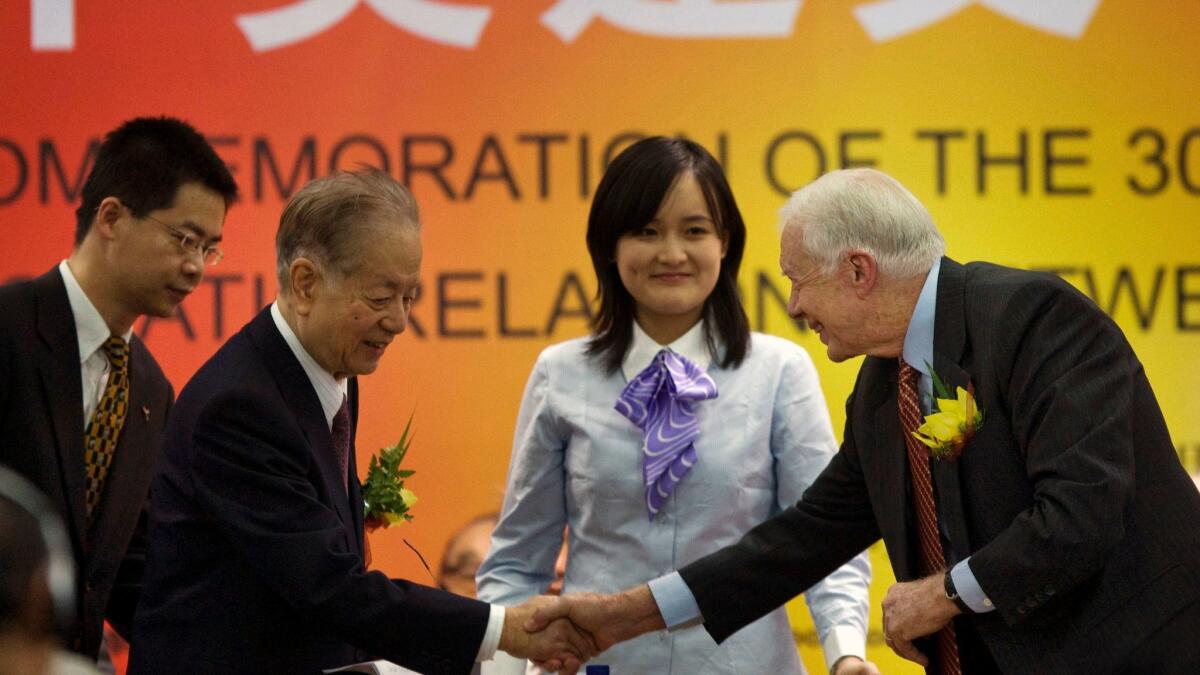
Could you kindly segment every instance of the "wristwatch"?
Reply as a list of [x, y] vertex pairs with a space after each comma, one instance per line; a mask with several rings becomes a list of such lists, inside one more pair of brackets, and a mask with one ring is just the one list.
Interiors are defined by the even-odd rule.
[[951, 600], [964, 614], [973, 613], [969, 606], [965, 603], [959, 595], [954, 584], [950, 569], [944, 573], [944, 591], [947, 599]]

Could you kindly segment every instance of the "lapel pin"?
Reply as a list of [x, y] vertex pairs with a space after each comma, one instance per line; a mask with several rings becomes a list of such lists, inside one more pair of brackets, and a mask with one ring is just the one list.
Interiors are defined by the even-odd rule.
[[142, 406], [141, 410], [145, 421], [149, 422], [150, 416], [150, 409], [146, 406]]

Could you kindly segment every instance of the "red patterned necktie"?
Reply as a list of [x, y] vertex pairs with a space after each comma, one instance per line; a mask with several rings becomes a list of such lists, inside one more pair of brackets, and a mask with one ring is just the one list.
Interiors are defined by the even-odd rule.
[[344, 396], [342, 404], [332, 420], [331, 433], [335, 455], [341, 474], [341, 486], [348, 492], [347, 482], [348, 478], [348, 460], [350, 449], [350, 416], [348, 406], [348, 401]]
[[[913, 435], [921, 423], [921, 412], [918, 402], [917, 386], [918, 372], [900, 358], [898, 399], [899, 415], [905, 439], [911, 475], [921, 552], [926, 574], [933, 574], [945, 569], [945, 560], [937, 525], [937, 516], [927, 452], [924, 447]], [[938, 671], [943, 675], [960, 675], [961, 669], [953, 622], [950, 622], [936, 634]]]
[[94, 521], [96, 508], [100, 502], [106, 479], [126, 416], [129, 394], [128, 362], [129, 358], [129, 346], [122, 337], [112, 336], [101, 345], [111, 365], [109, 376], [102, 396], [85, 431], [85, 445], [84, 452], [86, 475], [85, 507], [89, 527]]

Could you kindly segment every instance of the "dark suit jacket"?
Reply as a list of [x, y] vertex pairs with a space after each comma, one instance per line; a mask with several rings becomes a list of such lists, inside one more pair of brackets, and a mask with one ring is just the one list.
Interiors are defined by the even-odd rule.
[[[169, 424], [153, 486], [145, 590], [136, 616], [130, 673], [309, 673], [370, 658], [384, 658], [424, 673], [469, 673], [489, 619], [488, 605], [404, 581], [389, 581], [382, 573], [363, 571], [363, 505], [357, 480], [352, 478], [348, 497], [342, 485], [325, 414], [306, 374], [265, 310], [217, 351], [182, 391]], [[352, 413], [357, 409], [357, 383], [350, 381]], [[350, 477], [356, 476], [352, 451]]]
[[56, 267], [37, 279], [0, 286], [0, 450], [0, 460], [25, 476], [41, 489], [59, 509], [70, 537], [77, 570], [77, 616], [68, 643], [74, 650], [94, 658], [99, 650], [103, 620], [107, 617], [120, 632], [128, 636], [140, 587], [144, 556], [144, 509], [161, 436], [174, 391], [141, 340], [133, 336], [130, 355], [130, 403], [92, 531], [86, 531], [85, 505], [84, 425], [80, 360], [76, 328], [61, 275]]
[[[938, 285], [934, 340], [935, 370], [951, 388], [972, 383], [985, 423], [957, 461], [933, 461], [933, 478], [952, 558], [971, 556], [969, 565], [997, 611], [968, 617], [1003, 672], [1107, 672], [1119, 668], [1132, 650], [1161, 628], [1195, 641], [1197, 628], [1173, 619], [1200, 597], [1200, 496], [1179, 462], [1145, 372], [1118, 327], [1087, 298], [1056, 277], [978, 263], [964, 266], [943, 258]], [[882, 535], [899, 581], [921, 577], [908, 467], [896, 402], [897, 360], [867, 357], [849, 401], [842, 449], [797, 505], [748, 534], [743, 541], [680, 571], [698, 599], [709, 632], [719, 640], [801, 591]]]

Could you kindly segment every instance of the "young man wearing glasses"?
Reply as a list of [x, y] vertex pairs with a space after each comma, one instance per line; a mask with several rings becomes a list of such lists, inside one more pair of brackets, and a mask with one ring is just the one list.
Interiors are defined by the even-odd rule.
[[77, 210], [75, 245], [69, 257], [39, 278], [0, 286], [0, 434], [0, 461], [24, 475], [52, 499], [67, 527], [77, 568], [76, 621], [66, 637], [68, 647], [93, 659], [98, 656], [104, 619], [126, 636], [139, 595], [144, 561], [143, 517], [154, 461], [174, 392], [155, 360], [131, 328], [139, 316], [171, 317], [182, 300], [201, 282], [205, 267], [220, 261], [219, 243], [226, 211], [238, 193], [232, 175], [204, 138], [187, 123], [172, 118], [137, 118], [108, 133], [82, 189], [82, 203]]

